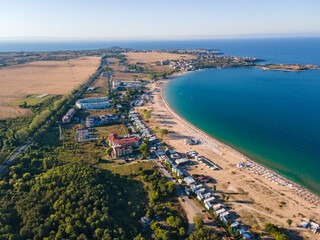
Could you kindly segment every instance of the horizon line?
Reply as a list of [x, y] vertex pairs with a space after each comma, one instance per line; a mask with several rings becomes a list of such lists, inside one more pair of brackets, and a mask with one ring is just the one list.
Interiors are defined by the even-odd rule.
[[251, 39], [274, 38], [297, 38], [320, 37], [320, 33], [308, 33], [306, 34], [297, 33], [293, 34], [254, 34], [232, 35], [206, 36], [195, 36], [173, 37], [164, 38], [148, 37], [131, 37], [109, 38], [100, 38], [98, 37], [94, 38], [90, 38], [72, 37], [74, 38], [66, 37], [61, 37], [39, 36], [18, 36], [4, 37], [0, 37], [0, 42], [22, 42], [20, 41], [29, 42], [34, 42], [38, 41], [43, 42], [67, 42], [71, 41], [76, 42], [91, 41], [91, 42], [126, 41], [181, 41], [204, 40], [217, 40], [221, 39], [221, 40], [244, 39]]

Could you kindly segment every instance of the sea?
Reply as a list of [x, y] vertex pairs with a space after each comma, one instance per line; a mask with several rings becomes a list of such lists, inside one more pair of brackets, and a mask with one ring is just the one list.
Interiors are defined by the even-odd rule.
[[[214, 69], [197, 71], [177, 77], [167, 84], [165, 90], [166, 99], [175, 111], [191, 123], [208, 134], [231, 146], [255, 161], [281, 174], [314, 192], [320, 195], [320, 70], [312, 70], [301, 72], [270, 71], [259, 68], [231, 68], [227, 69]], [[262, 58], [267, 63], [295, 63], [320, 65], [320, 37], [304, 38], [268, 38], [246, 39], [228, 39], [173, 41], [135, 41], [83, 42], [44, 42], [40, 43], [22, 42], [0, 43], [0, 52], [23, 51], [51, 51], [96, 49], [116, 46], [137, 49], [191, 49], [196, 48], [209, 49], [217, 49], [226, 55]]]

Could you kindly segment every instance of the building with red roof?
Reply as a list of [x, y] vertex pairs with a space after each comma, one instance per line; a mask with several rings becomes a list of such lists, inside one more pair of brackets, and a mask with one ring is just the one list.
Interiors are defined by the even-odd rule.
[[108, 139], [109, 141], [109, 146], [114, 147], [112, 146], [118, 147], [116, 146], [124, 147], [128, 147], [137, 148], [140, 144], [140, 139], [138, 137], [124, 138], [118, 138], [120, 137], [116, 134], [114, 133], [110, 135]]
[[138, 137], [126, 138], [119, 138], [119, 136], [117, 134], [113, 133], [108, 137], [109, 143], [109, 147], [110, 145], [113, 149], [113, 150], [112, 154], [117, 157], [123, 156], [126, 155], [133, 153], [133, 148], [137, 148], [140, 144], [140, 140]]

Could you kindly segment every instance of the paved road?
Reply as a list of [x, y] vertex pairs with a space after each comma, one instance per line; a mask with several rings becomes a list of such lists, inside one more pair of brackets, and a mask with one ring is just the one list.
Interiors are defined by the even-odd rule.
[[15, 159], [22, 153], [32, 144], [32, 140], [30, 140], [32, 139], [28, 140], [24, 143], [9, 157], [6, 162], [4, 162], [0, 168], [0, 173], [3, 173], [6, 169], [6, 167], [10, 164], [14, 163]]
[[112, 99], [112, 74], [110, 73], [110, 69], [108, 72], [109, 78], [108, 85], [109, 83], [109, 99]]
[[[203, 215], [201, 207], [193, 199], [189, 199], [184, 190], [184, 186], [178, 185], [177, 188], [177, 192], [179, 197], [181, 197], [183, 203], [182, 206], [184, 209], [186, 213], [188, 220], [188, 233], [191, 234], [194, 230], [195, 226], [193, 222], [193, 218], [198, 214], [202, 214]], [[168, 180], [169, 181], [173, 181], [172, 177], [166, 169], [161, 164], [158, 160], [154, 160], [160, 171]]]
[[166, 177], [167, 177], [168, 181], [172, 181], [172, 177], [167, 170], [163, 167], [159, 161], [155, 159], [156, 160], [154, 160], [156, 164], [159, 168], [160, 172]]

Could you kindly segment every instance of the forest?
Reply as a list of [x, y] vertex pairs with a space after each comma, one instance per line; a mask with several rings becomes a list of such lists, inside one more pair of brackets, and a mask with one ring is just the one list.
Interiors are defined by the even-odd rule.
[[117, 176], [108, 171], [97, 169], [89, 165], [68, 164], [55, 167], [33, 178], [30, 173], [23, 173], [22, 178], [10, 179], [9, 182], [1, 181], [0, 239], [133, 239], [139, 232], [138, 218], [144, 210], [144, 208], [139, 201], [128, 201], [128, 199], [138, 199], [144, 196], [143, 190], [136, 189], [135, 196], [128, 196], [127, 188], [133, 185], [133, 180], [131, 180]]

